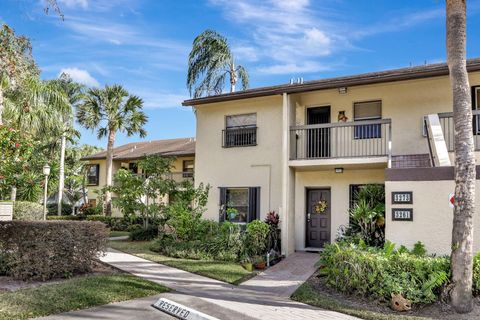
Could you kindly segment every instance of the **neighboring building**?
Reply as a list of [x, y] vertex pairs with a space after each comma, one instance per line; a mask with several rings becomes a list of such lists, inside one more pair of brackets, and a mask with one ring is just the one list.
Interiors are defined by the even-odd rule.
[[[422, 241], [430, 252], [449, 253], [451, 245], [452, 210], [449, 204], [450, 193], [454, 192], [453, 167], [432, 167], [432, 157], [436, 155], [430, 151], [424, 116], [438, 113], [445, 140], [444, 146], [453, 162], [453, 130], [451, 90], [446, 63], [429, 65], [313, 81], [253, 89], [184, 101], [182, 105], [195, 107], [197, 117], [195, 182], [212, 185], [207, 206], [206, 218], [244, 223], [254, 219], [264, 219], [267, 213], [274, 210], [280, 214], [282, 233], [282, 249], [286, 255], [296, 250], [318, 250], [326, 243], [334, 241], [341, 226], [349, 223], [348, 211], [355, 191], [361, 185], [373, 183], [384, 184], [386, 191], [386, 237], [391, 241], [411, 247], [418, 241]], [[468, 68], [473, 97], [472, 108], [476, 110], [480, 103], [478, 92], [480, 84], [480, 59], [468, 60]], [[474, 128], [476, 151], [480, 150], [477, 115], [475, 110]], [[327, 209], [321, 214], [315, 213], [314, 207], [321, 200], [328, 201]], [[476, 220], [475, 249], [480, 250], [480, 220]], [[401, 204], [392, 204], [392, 192], [402, 192], [397, 201]], [[227, 208], [236, 208], [239, 214], [230, 216], [225, 213]]]
[[[193, 179], [194, 175], [195, 161], [195, 138], [180, 138], [178, 139], [158, 140], [130, 143], [114, 148], [113, 165], [113, 174], [121, 168], [127, 169], [137, 174], [142, 174], [141, 170], [137, 165], [138, 160], [150, 155], [156, 155], [164, 157], [174, 157], [173, 167], [171, 177], [176, 181], [180, 181], [186, 179]], [[88, 200], [91, 205], [96, 205], [98, 202], [98, 190], [102, 188], [106, 185], [106, 150], [83, 158], [81, 159], [88, 162], [87, 180], [88, 196]], [[119, 214], [118, 210], [114, 209], [114, 214]]]

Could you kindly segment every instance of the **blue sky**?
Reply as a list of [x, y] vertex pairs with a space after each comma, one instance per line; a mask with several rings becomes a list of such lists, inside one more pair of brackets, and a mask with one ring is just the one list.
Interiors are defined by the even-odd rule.
[[[90, 86], [102, 86], [106, 84], [122, 84], [132, 93], [144, 99], [145, 110], [149, 117], [147, 140], [195, 136], [195, 116], [189, 108], [181, 107], [181, 101], [189, 97], [186, 87], [187, 58], [194, 37], [207, 28], [214, 29], [227, 37], [239, 63], [249, 70], [251, 87], [287, 83], [291, 77], [302, 77], [307, 80], [444, 61], [446, 57], [445, 48], [445, 31], [444, 0], [369, 1], [349, 0], [186, 0], [182, 1], [158, 0], [58, 0], [65, 17], [64, 21], [52, 13], [44, 15], [42, 0], [1, 0], [0, 5], [0, 20], [6, 22], [19, 33], [31, 37], [34, 55], [42, 71], [42, 77], [46, 79], [57, 77], [62, 71], [70, 73], [73, 78]], [[468, 57], [480, 57], [480, 4], [468, 0]], [[106, 143], [88, 131], [82, 130], [81, 142], [104, 147]], [[128, 137], [119, 134], [116, 145], [139, 140], [138, 136]]]

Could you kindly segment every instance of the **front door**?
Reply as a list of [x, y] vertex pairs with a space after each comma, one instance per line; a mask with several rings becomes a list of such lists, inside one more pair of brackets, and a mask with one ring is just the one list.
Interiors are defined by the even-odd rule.
[[[326, 158], [330, 157], [330, 128], [314, 128], [308, 130], [308, 135], [307, 146], [308, 158]], [[307, 125], [315, 125], [326, 124], [330, 123], [330, 106], [324, 106], [322, 107], [312, 107], [307, 109]]]
[[307, 209], [306, 216], [307, 220], [306, 235], [306, 247], [321, 248], [327, 243], [330, 243], [331, 223], [331, 208], [330, 204], [331, 198], [330, 189], [307, 189]]

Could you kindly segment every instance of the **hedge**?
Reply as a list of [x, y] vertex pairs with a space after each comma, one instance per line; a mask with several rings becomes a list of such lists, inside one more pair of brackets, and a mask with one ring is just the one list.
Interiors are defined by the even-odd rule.
[[105, 251], [108, 237], [108, 230], [103, 223], [79, 221], [7, 221], [0, 223], [0, 256], [2, 257], [7, 274], [15, 278], [24, 280], [33, 279], [47, 280], [56, 277], [67, 277], [77, 273], [91, 272], [92, 263]]
[[[326, 246], [325, 250], [321, 253], [321, 274], [325, 276], [327, 284], [341, 292], [366, 296], [372, 298], [390, 300], [391, 293], [401, 294], [414, 303], [431, 303], [438, 300], [442, 287], [448, 285], [450, 277], [450, 259], [446, 257], [439, 257], [415, 254], [403, 248], [395, 250], [393, 244], [387, 242], [385, 249], [365, 248], [357, 245], [342, 243], [337, 243]], [[475, 256], [473, 281], [474, 285], [474, 293], [480, 293], [480, 253]]]
[[14, 203], [13, 220], [23, 220], [27, 221], [38, 220], [43, 220], [43, 206], [40, 204], [35, 202], [21, 201], [17, 201]]

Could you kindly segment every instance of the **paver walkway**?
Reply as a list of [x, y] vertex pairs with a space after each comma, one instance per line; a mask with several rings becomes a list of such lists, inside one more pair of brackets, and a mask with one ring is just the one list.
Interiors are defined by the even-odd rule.
[[[290, 300], [288, 297], [302, 281], [310, 276], [318, 256], [314, 257], [306, 253], [297, 253], [258, 276], [240, 285], [236, 286], [181, 270], [159, 264], [109, 248], [107, 255], [101, 260], [115, 267], [135, 275], [166, 286], [178, 292], [192, 297], [196, 297], [214, 306], [233, 311], [234, 318], [227, 314], [220, 319], [260, 319], [264, 320], [275, 319], [300, 319], [323, 320], [330, 319], [343, 320], [358, 319], [340, 313], [324, 310]], [[310, 272], [301, 272], [301, 266]], [[174, 294], [172, 300], [176, 301]]]

